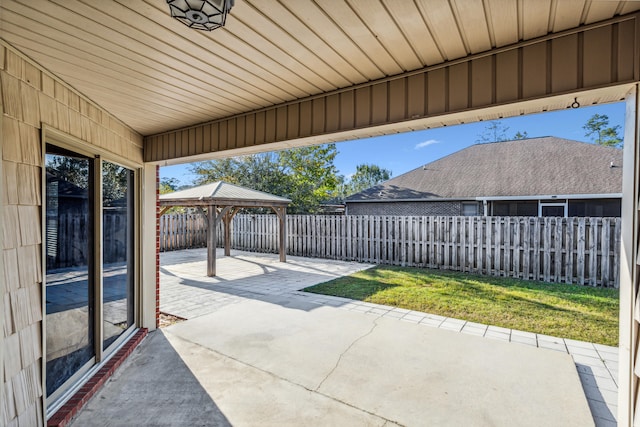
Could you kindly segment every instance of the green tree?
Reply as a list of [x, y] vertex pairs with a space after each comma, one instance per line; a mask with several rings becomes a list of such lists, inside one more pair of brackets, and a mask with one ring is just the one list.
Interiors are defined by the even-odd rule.
[[[479, 135], [475, 143], [487, 143], [507, 141], [509, 140], [509, 137], [507, 136], [508, 126], [504, 126], [501, 121], [494, 120], [489, 122], [485, 127], [484, 131]], [[528, 138], [528, 133], [525, 131], [517, 131], [512, 139], [515, 140], [520, 140]]]
[[197, 185], [218, 181], [222, 181], [290, 198], [292, 202], [289, 208], [290, 213], [313, 213], [318, 211], [320, 203], [330, 200], [335, 192], [338, 182], [337, 171], [333, 163], [337, 152], [335, 144], [296, 148], [278, 152], [264, 153], [225, 159], [202, 162], [193, 165], [191, 170], [197, 177], [194, 182]]
[[347, 186], [348, 195], [353, 194], [374, 186], [382, 182], [389, 180], [392, 174], [391, 171], [380, 167], [374, 164], [362, 164], [356, 166], [356, 172], [351, 178]]
[[338, 185], [337, 170], [334, 163], [337, 152], [336, 144], [327, 144], [325, 145], [296, 148], [280, 152], [280, 163], [289, 179], [289, 191], [287, 195], [292, 201], [290, 208], [293, 213], [314, 213], [318, 211], [321, 203], [330, 200]]
[[499, 142], [508, 140], [506, 132], [508, 131], [509, 127], [503, 125], [501, 121], [494, 120], [489, 122], [485, 127], [484, 131], [478, 136], [476, 143], [484, 143]]
[[585, 131], [585, 136], [590, 137], [592, 141], [600, 145], [615, 147], [622, 147], [623, 139], [619, 136], [620, 125], [613, 126], [609, 126], [609, 117], [606, 115], [594, 114], [586, 123], [583, 127]]
[[[59, 179], [70, 183], [78, 187], [86, 190], [90, 187], [89, 178], [89, 170], [90, 160], [79, 158], [75, 158], [70, 156], [54, 155], [48, 154], [45, 159], [46, 163], [47, 172], [55, 176]], [[102, 161], [102, 196], [104, 205], [108, 206], [126, 197], [129, 186], [129, 181], [132, 172], [128, 169], [113, 163], [106, 161]]]
[[178, 190], [179, 186], [179, 180], [176, 178], [168, 178], [164, 177], [166, 178], [161, 178], [160, 182], [159, 189], [160, 194], [165, 194], [173, 192]]
[[526, 131], [522, 132], [518, 131], [514, 136], [513, 139], [516, 140], [520, 140], [528, 138], [528, 134]]
[[132, 176], [132, 171], [116, 164], [106, 161], [102, 161], [102, 179], [103, 205], [108, 206], [120, 202], [127, 197], [127, 192], [129, 188], [129, 180]]
[[46, 164], [47, 172], [50, 173], [60, 179], [71, 183], [76, 186], [85, 189], [87, 189], [89, 185], [89, 160], [77, 158], [67, 156], [46, 154]]

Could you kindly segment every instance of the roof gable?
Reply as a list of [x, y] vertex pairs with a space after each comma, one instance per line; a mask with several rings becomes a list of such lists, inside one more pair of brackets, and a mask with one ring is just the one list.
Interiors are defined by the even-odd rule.
[[292, 201], [286, 198], [247, 188], [219, 181], [187, 189], [161, 195], [159, 196], [160, 201], [178, 200], [183, 201], [191, 200], [192, 201], [219, 200], [232, 201], [256, 201], [260, 202], [286, 204]]
[[346, 201], [428, 199], [467, 199], [480, 197], [529, 196], [563, 194], [603, 194], [622, 193], [622, 150], [593, 144], [552, 137], [542, 137], [520, 140], [481, 144], [476, 144], [349, 197]]

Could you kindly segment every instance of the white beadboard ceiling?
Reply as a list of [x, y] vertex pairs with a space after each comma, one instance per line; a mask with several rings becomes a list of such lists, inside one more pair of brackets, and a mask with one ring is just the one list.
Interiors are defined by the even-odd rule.
[[250, 111], [414, 70], [511, 44], [640, 10], [640, 1], [554, 0], [237, 0], [228, 18], [226, 27], [209, 32], [193, 30], [171, 18], [166, 0], [0, 0], [0, 37], [39, 63], [143, 135], [148, 135]]

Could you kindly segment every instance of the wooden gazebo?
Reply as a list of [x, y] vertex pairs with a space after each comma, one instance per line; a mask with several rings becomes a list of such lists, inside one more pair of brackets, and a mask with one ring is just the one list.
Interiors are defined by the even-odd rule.
[[233, 218], [241, 208], [267, 207], [273, 209], [279, 220], [279, 252], [280, 262], [286, 262], [286, 208], [292, 201], [286, 198], [239, 186], [219, 181], [195, 187], [162, 195], [159, 198], [162, 209], [161, 214], [171, 207], [175, 206], [194, 207], [199, 208], [204, 215], [205, 208], [208, 226], [207, 245], [207, 275], [212, 277], [216, 275], [216, 258], [217, 227], [221, 220], [224, 225], [224, 244], [225, 256], [230, 256], [231, 230], [230, 225]]

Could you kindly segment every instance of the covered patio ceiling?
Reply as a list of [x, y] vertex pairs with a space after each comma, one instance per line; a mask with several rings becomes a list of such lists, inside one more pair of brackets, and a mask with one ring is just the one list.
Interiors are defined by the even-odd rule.
[[[437, 65], [640, 10], [639, 1], [555, 0], [345, 0], [237, 0], [224, 28], [209, 32], [192, 30], [170, 17], [165, 0], [110, 1], [96, 0], [1, 0], [0, 5], [1, 37], [110, 112], [139, 133], [146, 136], [238, 115]], [[590, 95], [584, 102], [591, 104], [619, 99], [620, 95], [610, 90]], [[539, 111], [565, 107], [550, 101], [536, 106]]]

